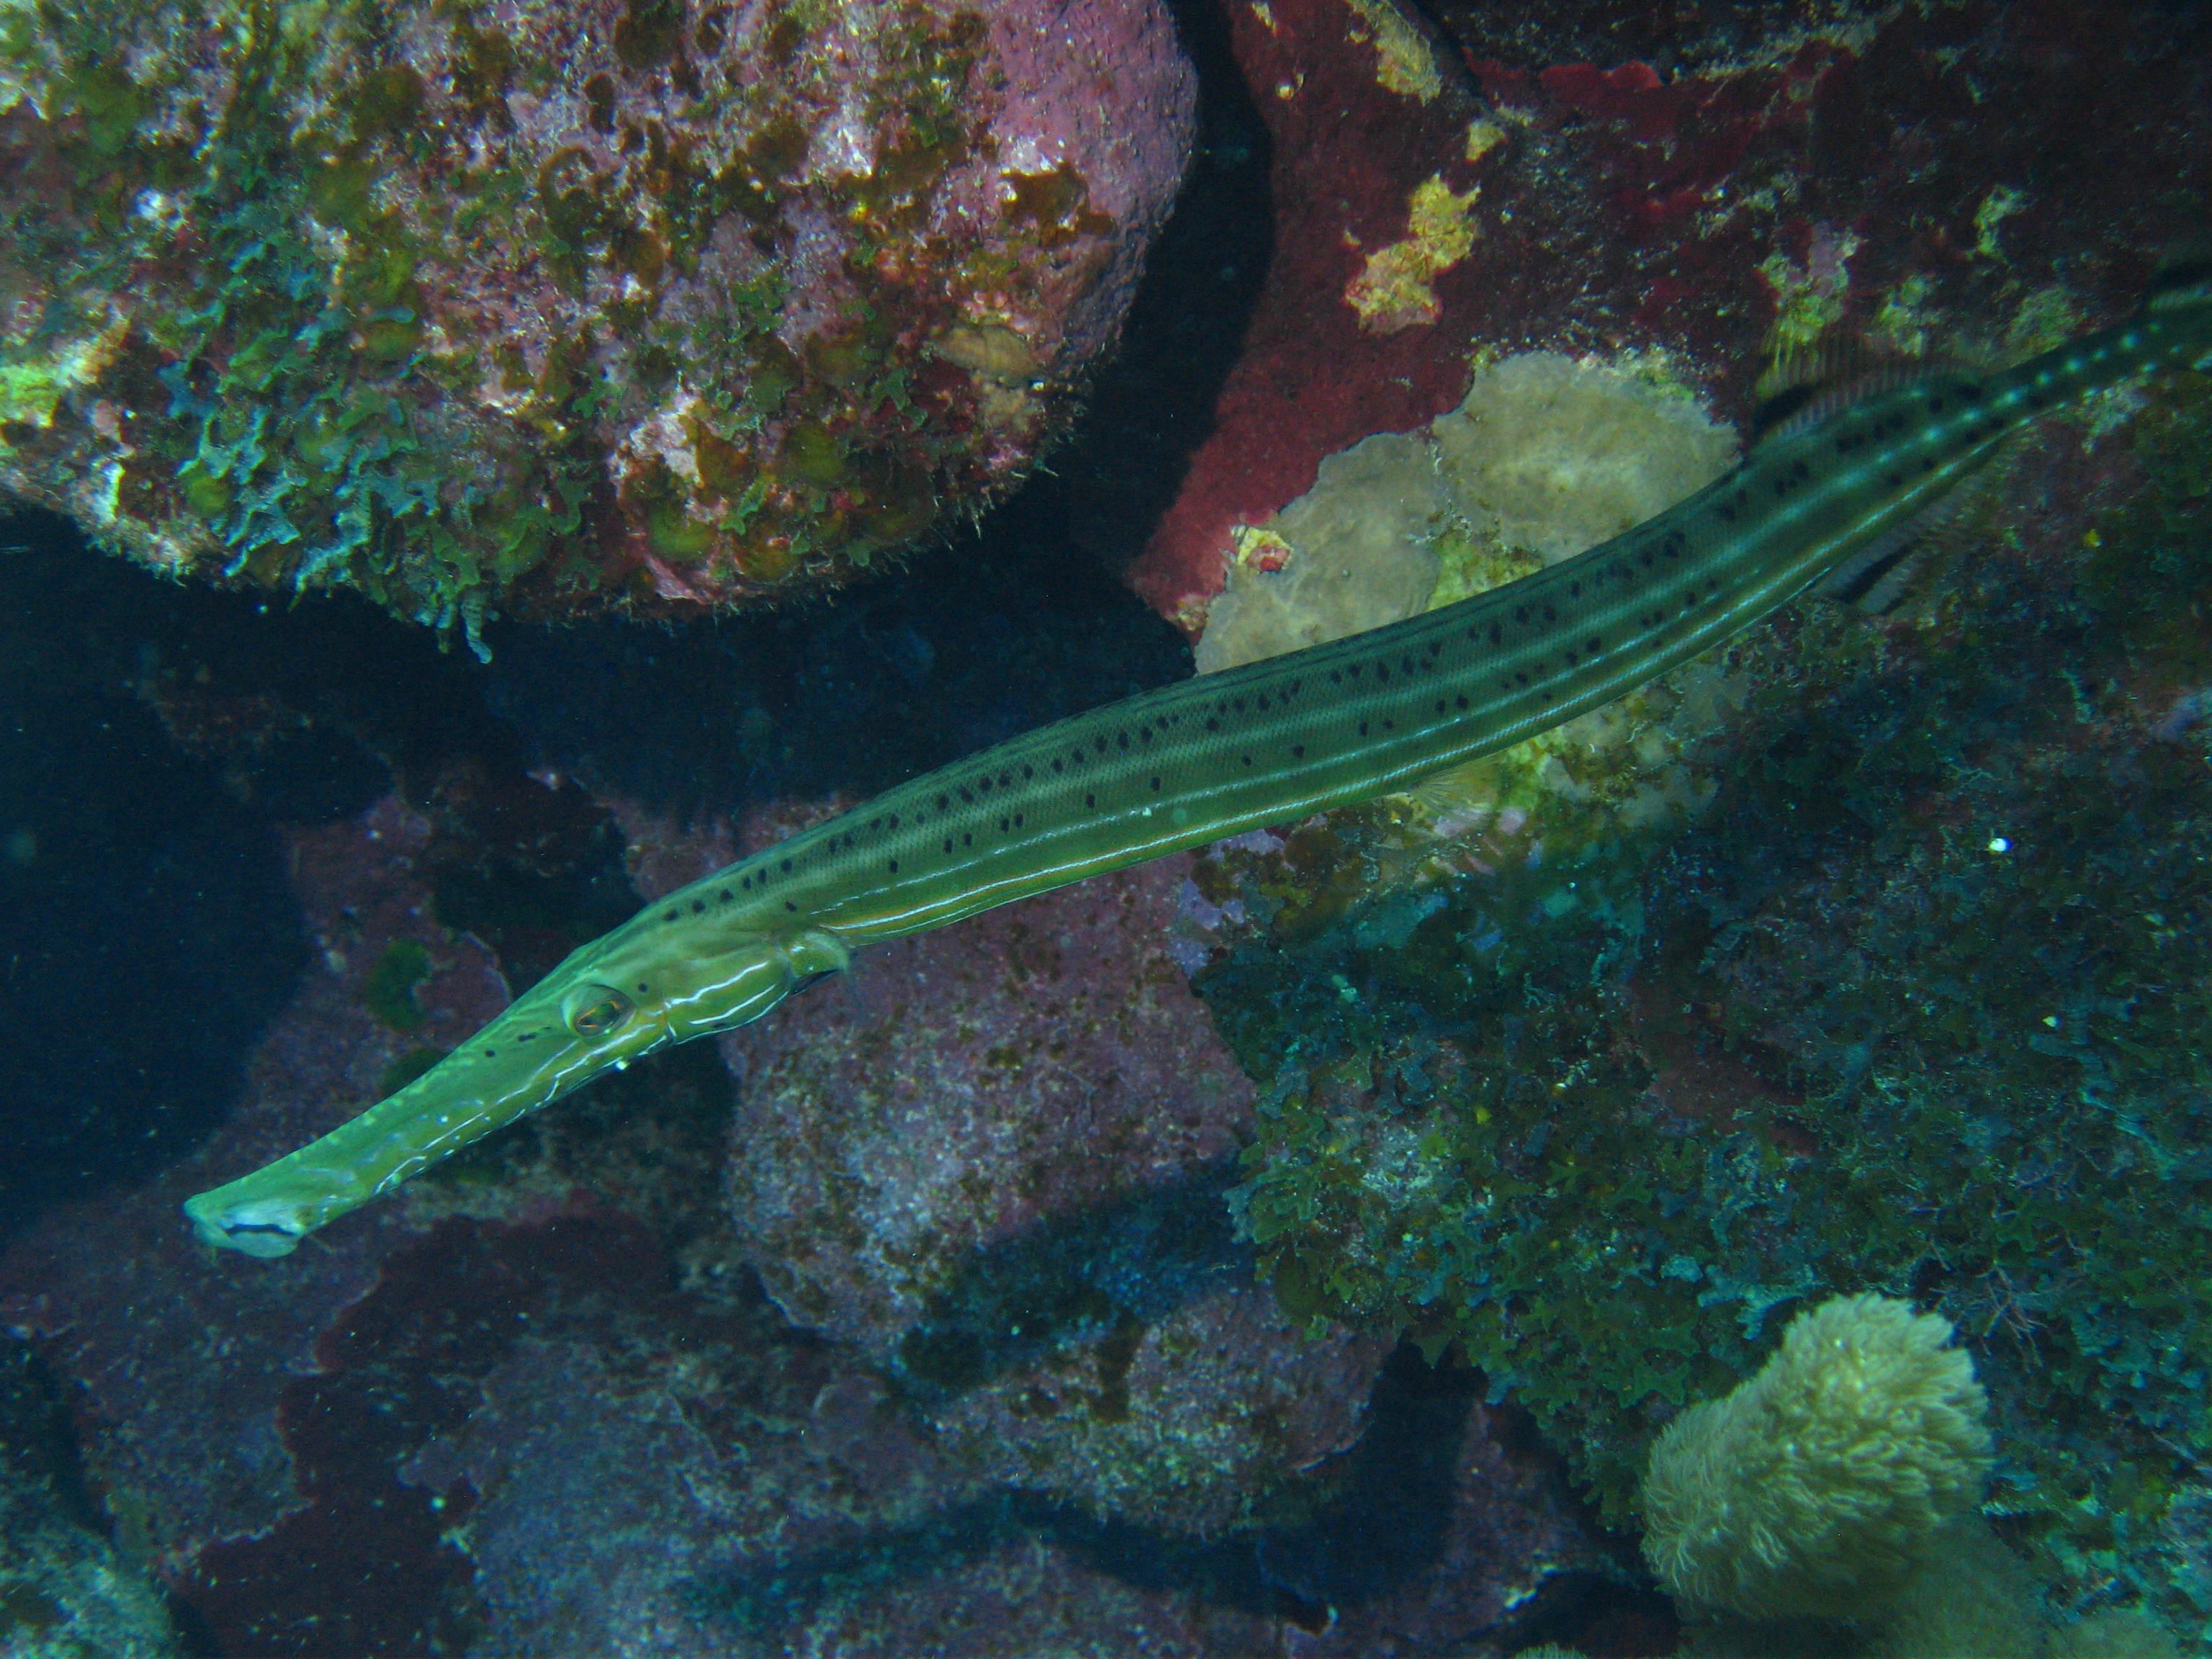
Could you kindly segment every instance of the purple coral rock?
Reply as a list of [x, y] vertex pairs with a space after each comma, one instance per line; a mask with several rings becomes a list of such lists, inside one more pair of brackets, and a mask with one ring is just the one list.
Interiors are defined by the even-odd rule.
[[877, 947], [856, 957], [850, 974], [723, 1042], [745, 1085], [732, 1158], [732, 1200], [772, 1293], [801, 1322], [887, 1359], [963, 1255], [1079, 1206], [1160, 1180], [1236, 1150], [1235, 1129], [1249, 1118], [1251, 1091], [1164, 948], [1178, 860], [1167, 860], [987, 915], [953, 931]]
[[1221, 1197], [1252, 1093], [1174, 961], [1169, 943], [1188, 860], [1172, 858], [1014, 906], [941, 933], [864, 952], [848, 976], [722, 1042], [744, 1084], [731, 1162], [731, 1204], [747, 1258], [791, 1316], [887, 1363], [930, 1410], [947, 1447], [977, 1473], [1039, 1486], [1153, 1522], [1203, 1533], [1247, 1520], [1259, 1493], [1355, 1437], [1362, 1401], [1388, 1344], [1327, 1327], [1303, 1334], [1252, 1281]]
[[0, 42], [0, 485], [70, 515], [103, 542], [162, 572], [288, 589], [355, 586], [398, 614], [471, 632], [496, 608], [568, 612], [611, 601], [664, 612], [720, 608], [831, 584], [1002, 490], [1063, 424], [1089, 362], [1111, 339], [1190, 150], [1196, 87], [1159, 0], [931, 6], [864, 0], [830, 8], [666, 0], [554, 7], [334, 6], [310, 14], [217, 5], [191, 30], [150, 0], [111, 0]]

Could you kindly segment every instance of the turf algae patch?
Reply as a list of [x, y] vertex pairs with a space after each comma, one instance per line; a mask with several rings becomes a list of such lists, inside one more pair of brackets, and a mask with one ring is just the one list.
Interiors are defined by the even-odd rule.
[[[1078, 7], [1061, 54], [1038, 54], [1024, 15], [885, 1], [830, 12], [782, 3], [746, 13], [668, 0], [496, 12], [475, 5], [159, 8], [112, 0], [90, 9], [16, 9], [0, 32], [0, 484], [69, 514], [101, 542], [167, 574], [290, 592], [356, 588], [398, 614], [468, 638], [497, 610], [709, 610], [836, 583], [1002, 490], [1063, 424], [1089, 362], [1114, 335], [1144, 244], [1164, 212], [1189, 142], [1192, 87], [1164, 12], [1142, 0]], [[1015, 384], [928, 351], [959, 329], [1000, 331], [1023, 343], [1029, 368]]]

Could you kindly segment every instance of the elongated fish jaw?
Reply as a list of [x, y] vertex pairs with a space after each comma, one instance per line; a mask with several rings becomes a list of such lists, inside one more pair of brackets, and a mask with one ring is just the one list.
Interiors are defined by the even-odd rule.
[[187, 1200], [183, 1207], [202, 1242], [266, 1260], [291, 1254], [301, 1238], [320, 1223], [313, 1205], [293, 1194], [238, 1200], [227, 1199], [229, 1188], [216, 1188]]
[[596, 1076], [672, 1042], [666, 1023], [591, 979], [560, 969], [428, 1072], [331, 1133], [246, 1176], [194, 1196], [183, 1206], [201, 1238], [212, 1244], [264, 1258], [289, 1254], [305, 1235], [379, 1196], [440, 1159]]
[[420, 1078], [333, 1132], [241, 1179], [191, 1198], [184, 1206], [201, 1239], [262, 1258], [288, 1255], [308, 1232], [379, 1196], [499, 1127], [660, 1048], [745, 1023], [775, 1007], [802, 980], [844, 965], [848, 953], [832, 935], [813, 929], [793, 940], [752, 938], [671, 955], [667, 943], [618, 936], [576, 953], [493, 1022]]

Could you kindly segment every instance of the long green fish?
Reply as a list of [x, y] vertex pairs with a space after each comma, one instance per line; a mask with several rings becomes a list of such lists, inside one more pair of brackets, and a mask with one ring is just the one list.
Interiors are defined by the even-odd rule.
[[680, 890], [571, 956], [478, 1034], [416, 1081], [313, 1143], [184, 1205], [203, 1239], [261, 1257], [289, 1254], [301, 1237], [509, 1121], [653, 1051], [755, 1020], [813, 977], [845, 967], [856, 947], [921, 931], [1152, 857], [1377, 795], [1510, 744], [1613, 699], [1724, 641], [1823, 580], [1890, 548], [1989, 459], [2007, 434], [2049, 409], [2130, 375], [2172, 367], [2212, 368], [2212, 268], [2170, 268], [2136, 318], [1982, 380], [1933, 370], [1770, 434], [1737, 471], [1636, 529], [1528, 578], [1396, 624], [1154, 691], [1059, 722], [928, 775]]

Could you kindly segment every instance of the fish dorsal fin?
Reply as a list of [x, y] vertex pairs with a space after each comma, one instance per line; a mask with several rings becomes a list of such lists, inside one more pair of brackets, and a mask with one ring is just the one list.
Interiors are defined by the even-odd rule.
[[2201, 301], [2212, 289], [2212, 231], [2200, 231], [2169, 245], [2161, 256], [2142, 304], [2146, 312]]
[[1791, 344], [1778, 338], [1769, 344], [1764, 368], [1755, 386], [1750, 451], [1800, 433], [1844, 409], [1901, 386], [1936, 375], [1964, 373], [1953, 363], [1906, 356], [1872, 346], [1856, 336], [1832, 331], [1809, 343]]
[[[1759, 374], [1753, 391], [1758, 412], [1792, 398], [1800, 400], [1823, 389], [1855, 380], [1879, 360], [1859, 337], [1832, 329], [1809, 340], [1771, 334], [1761, 350]], [[1781, 411], [1785, 418], [1796, 413], [1794, 406]]]

